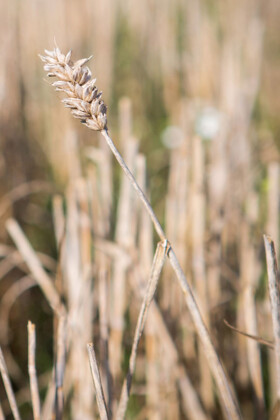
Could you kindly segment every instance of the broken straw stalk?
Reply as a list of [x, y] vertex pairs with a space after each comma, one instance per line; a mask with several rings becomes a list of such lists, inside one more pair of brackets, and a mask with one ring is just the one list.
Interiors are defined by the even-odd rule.
[[[67, 97], [62, 101], [66, 107], [70, 108], [73, 116], [78, 119], [89, 128], [101, 132], [112, 152], [137, 193], [153, 222], [155, 229], [160, 237], [161, 241], [167, 241], [165, 234], [147, 198], [133, 176], [108, 133], [107, 124], [107, 108], [101, 98], [102, 94], [95, 85], [96, 79], [91, 79], [91, 73], [89, 69], [85, 64], [89, 61], [91, 57], [72, 62], [70, 50], [66, 55], [62, 54], [58, 47], [55, 47], [53, 51], [49, 51], [45, 50], [46, 55], [39, 58], [45, 63], [44, 68], [48, 73], [48, 76], [58, 78], [53, 84], [57, 91], [65, 92]], [[241, 419], [239, 408], [232, 392], [224, 370], [215, 349], [206, 326], [203, 320], [190, 286], [184, 274], [176, 256], [170, 244], [167, 254], [171, 264], [175, 272], [197, 331], [201, 341], [213, 376], [219, 391], [219, 397], [225, 409], [228, 419], [236, 420]]]

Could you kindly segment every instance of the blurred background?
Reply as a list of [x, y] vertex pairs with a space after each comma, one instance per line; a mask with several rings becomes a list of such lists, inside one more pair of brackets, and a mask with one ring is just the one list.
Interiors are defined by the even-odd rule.
[[[149, 272], [157, 239], [151, 232], [151, 228], [100, 136], [80, 125], [62, 105], [46, 77], [39, 55], [54, 48], [54, 38], [64, 54], [72, 48], [74, 60], [94, 54], [89, 66], [108, 106], [109, 132], [150, 197], [154, 208], [198, 297], [200, 306], [219, 353], [233, 383], [245, 419], [266, 419], [276, 400], [273, 351], [230, 330], [223, 320], [250, 334], [273, 340], [262, 234], [272, 235], [278, 253], [279, 231], [279, 166], [280, 100], [277, 93], [280, 80], [280, 40], [279, 33], [280, 3], [276, 0], [101, 0], [9, 0], [0, 3], [0, 218], [0, 342], [23, 418], [32, 418], [28, 381], [26, 322], [30, 319], [37, 325], [37, 366], [42, 404], [46, 420], [52, 409], [52, 397], [45, 398], [52, 386], [51, 372], [55, 357], [56, 324], [52, 312], [15, 243], [7, 231], [5, 222], [12, 216], [20, 225], [46, 272], [55, 282], [69, 312], [70, 326], [65, 377], [65, 418], [97, 419], [91, 379], [86, 380], [88, 365], [85, 344], [95, 338], [103, 377], [113, 377], [105, 392], [114, 414], [127, 364], [140, 303], [132, 284], [140, 277], [145, 284]], [[145, 338], [140, 346], [132, 398], [127, 413], [127, 419], [220, 419], [222, 415], [215, 388], [179, 289], [167, 263], [156, 296], [156, 309], [165, 328], [159, 335], [158, 321], [149, 320]], [[2, 383], [0, 397], [6, 417], [12, 419]], [[187, 402], [185, 396], [193, 392], [194, 400]]]

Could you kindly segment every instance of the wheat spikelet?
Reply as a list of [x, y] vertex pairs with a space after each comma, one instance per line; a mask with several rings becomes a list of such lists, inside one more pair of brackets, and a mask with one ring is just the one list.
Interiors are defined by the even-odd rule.
[[96, 79], [92, 79], [91, 70], [85, 65], [92, 57], [82, 59], [75, 62], [71, 61], [71, 50], [65, 55], [61, 53], [60, 49], [56, 46], [53, 51], [45, 50], [46, 56], [38, 55], [45, 64], [43, 69], [48, 72], [48, 77], [55, 77], [59, 80], [52, 83], [56, 90], [63, 92], [68, 96], [62, 101], [66, 107], [71, 109], [71, 112], [74, 117], [80, 119], [81, 122], [91, 129], [98, 131], [106, 129], [107, 123], [107, 108], [104, 102], [101, 98], [102, 94], [95, 85]]

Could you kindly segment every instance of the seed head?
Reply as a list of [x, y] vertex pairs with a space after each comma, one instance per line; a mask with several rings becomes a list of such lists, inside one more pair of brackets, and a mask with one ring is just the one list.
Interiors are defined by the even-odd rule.
[[107, 128], [107, 107], [101, 98], [102, 94], [95, 85], [96, 79], [91, 79], [91, 70], [85, 65], [93, 56], [73, 62], [71, 59], [71, 50], [66, 55], [62, 54], [59, 48], [55, 47], [53, 51], [44, 50], [46, 55], [38, 55], [44, 63], [44, 68], [48, 73], [48, 77], [56, 77], [58, 80], [52, 83], [57, 91], [63, 92], [68, 96], [62, 100], [66, 108], [71, 108], [71, 112], [74, 117], [80, 119], [81, 122], [91, 129], [99, 131]]

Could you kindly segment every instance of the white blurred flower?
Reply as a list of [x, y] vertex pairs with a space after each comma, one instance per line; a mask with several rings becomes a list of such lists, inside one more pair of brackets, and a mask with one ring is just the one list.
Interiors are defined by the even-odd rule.
[[202, 108], [198, 114], [195, 125], [195, 131], [197, 135], [204, 139], [212, 140], [216, 137], [220, 130], [222, 123], [222, 115], [216, 108], [208, 106], [209, 107]]
[[177, 126], [168, 126], [163, 132], [161, 136], [162, 143], [169, 149], [173, 149], [177, 148], [183, 143], [184, 139], [184, 134], [181, 128]]

